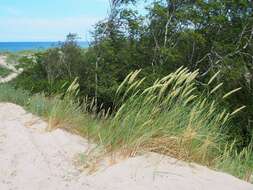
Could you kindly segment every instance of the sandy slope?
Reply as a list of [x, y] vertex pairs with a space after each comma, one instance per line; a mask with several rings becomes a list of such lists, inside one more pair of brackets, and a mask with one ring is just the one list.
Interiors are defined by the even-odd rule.
[[110, 167], [104, 167], [94, 174], [88, 176], [85, 172], [81, 173], [75, 166], [73, 160], [78, 153], [84, 153], [90, 146], [86, 140], [61, 130], [56, 130], [50, 133], [44, 131], [47, 125], [37, 117], [27, 113], [20, 107], [14, 104], [0, 103], [0, 190], [103, 190], [149, 190], [147, 189], [181, 190], [253, 190], [253, 185], [249, 184], [227, 174], [215, 172], [204, 167], [192, 165], [177, 161], [168, 157], [162, 157], [156, 154], [149, 154], [128, 159]]
[[0, 83], [5, 83], [10, 81], [17, 77], [19, 74], [23, 72], [23, 69], [18, 70], [12, 65], [7, 64], [6, 59], [8, 58], [5, 56], [0, 56], [0, 67], [4, 67], [11, 70], [13, 72], [7, 76], [3, 78], [0, 77]]

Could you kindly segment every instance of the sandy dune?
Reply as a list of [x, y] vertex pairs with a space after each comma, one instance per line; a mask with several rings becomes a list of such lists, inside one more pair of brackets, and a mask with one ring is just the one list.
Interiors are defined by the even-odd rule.
[[253, 185], [247, 183], [229, 175], [213, 171], [201, 166], [187, 164], [168, 157], [163, 157], [156, 154], [148, 154], [126, 160], [109, 167], [101, 167], [99, 171], [91, 175], [79, 171], [75, 166], [73, 161], [78, 153], [84, 153], [90, 146], [86, 140], [58, 129], [52, 132], [45, 132], [46, 124], [38, 118], [26, 112], [20, 107], [16, 105], [7, 103], [0, 103], [0, 190], [103, 190], [154, 190], [229, 190], [253, 190]]
[[0, 67], [4, 67], [11, 70], [13, 72], [7, 76], [3, 78], [0, 77], [0, 83], [5, 83], [10, 81], [17, 77], [19, 74], [23, 72], [23, 69], [18, 70], [12, 65], [7, 64], [6, 59], [8, 58], [5, 56], [0, 56]]
[[7, 59], [5, 58], [7, 57], [2, 55], [2, 57], [0, 54], [0, 65], [4, 64], [3, 61], [3, 60]]

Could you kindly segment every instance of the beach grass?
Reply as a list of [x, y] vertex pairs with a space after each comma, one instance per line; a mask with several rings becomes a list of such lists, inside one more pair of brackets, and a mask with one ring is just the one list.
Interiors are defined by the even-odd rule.
[[201, 94], [196, 90], [196, 79], [198, 75], [198, 71], [191, 72], [185, 68], [180, 68], [175, 72], [157, 81], [152, 85], [144, 90], [142, 90], [142, 84], [145, 79], [137, 77], [141, 71], [137, 71], [130, 73], [119, 87], [115, 99], [117, 99], [117, 111], [109, 115], [107, 110], [102, 110], [98, 114], [94, 101], [80, 100], [78, 98], [79, 87], [77, 80], [72, 83], [64, 94], [59, 94], [54, 96], [48, 97], [42, 94], [31, 95], [25, 91], [16, 89], [8, 85], [0, 85], [0, 101], [5, 102], [13, 102], [23, 106], [31, 112], [44, 118], [48, 123], [48, 130], [52, 130], [58, 128], [62, 128], [85, 137], [93, 143], [97, 144], [97, 147], [100, 151], [96, 158], [106, 154], [113, 154], [120, 155], [126, 158], [145, 152], [151, 151], [170, 156], [178, 159], [205, 165], [216, 169], [230, 173], [245, 180], [250, 181], [253, 165], [253, 159], [252, 147], [247, 147], [240, 152], [232, 141], [227, 138], [226, 130], [230, 125], [230, 119], [244, 107], [236, 109], [232, 112], [229, 112], [220, 105], [220, 101], [236, 91], [229, 92], [222, 97], [216, 97], [215, 92], [221, 85], [212, 86], [215, 79], [216, 75], [209, 81], [208, 86]]
[[12, 86], [8, 84], [0, 84], [0, 102], [9, 102], [17, 104], [22, 106], [26, 106], [31, 96], [27, 91], [21, 89], [17, 89]]

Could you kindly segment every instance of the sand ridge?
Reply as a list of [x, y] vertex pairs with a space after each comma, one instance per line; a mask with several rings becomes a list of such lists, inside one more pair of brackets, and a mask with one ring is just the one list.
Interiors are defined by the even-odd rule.
[[27, 112], [19, 106], [8, 103], [0, 103], [0, 190], [79, 190], [83, 189], [88, 190], [127, 190], [131, 189], [136, 190], [214, 190], [253, 190], [253, 185], [245, 182], [227, 174], [213, 171], [205, 167], [199, 166], [195, 164], [190, 165], [186, 163], [167, 157], [152, 153], [130, 158], [111, 166], [102, 167], [96, 172], [89, 176], [86, 172], [81, 172], [76, 166], [73, 159], [79, 154], [84, 154], [92, 145], [82, 138], [60, 129], [55, 130], [51, 132], [46, 132], [47, 124], [39, 118]]
[[20, 74], [23, 72], [23, 69], [21, 69], [17, 70], [13, 65], [7, 64], [7, 60], [6, 62], [7, 57], [5, 56], [0, 56], [0, 67], [4, 67], [12, 71], [8, 76], [4, 77], [5, 78], [0, 77], [0, 84], [2, 83], [6, 83], [14, 79]]

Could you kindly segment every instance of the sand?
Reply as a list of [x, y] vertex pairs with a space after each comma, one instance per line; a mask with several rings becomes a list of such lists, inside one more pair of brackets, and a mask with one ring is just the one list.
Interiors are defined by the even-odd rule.
[[80, 137], [59, 129], [50, 132], [46, 132], [47, 124], [39, 118], [27, 113], [22, 107], [9, 103], [0, 103], [0, 190], [131, 190], [207, 190], [253, 190], [253, 185], [245, 182], [227, 174], [213, 171], [205, 167], [193, 164], [189, 164], [167, 157], [152, 153], [149, 153], [122, 161], [110, 166], [109, 165], [101, 166], [98, 171], [90, 175], [87, 172], [79, 170], [74, 161], [78, 154], [83, 154], [92, 146], [84, 139]]
[[7, 60], [6, 62], [7, 57], [5, 56], [0, 56], [0, 67], [4, 67], [12, 71], [12, 73], [11, 73], [7, 76], [3, 78], [0, 75], [0, 84], [2, 83], [6, 83], [14, 79], [20, 74], [23, 72], [23, 69], [21, 69], [17, 70], [13, 65], [7, 64]]

